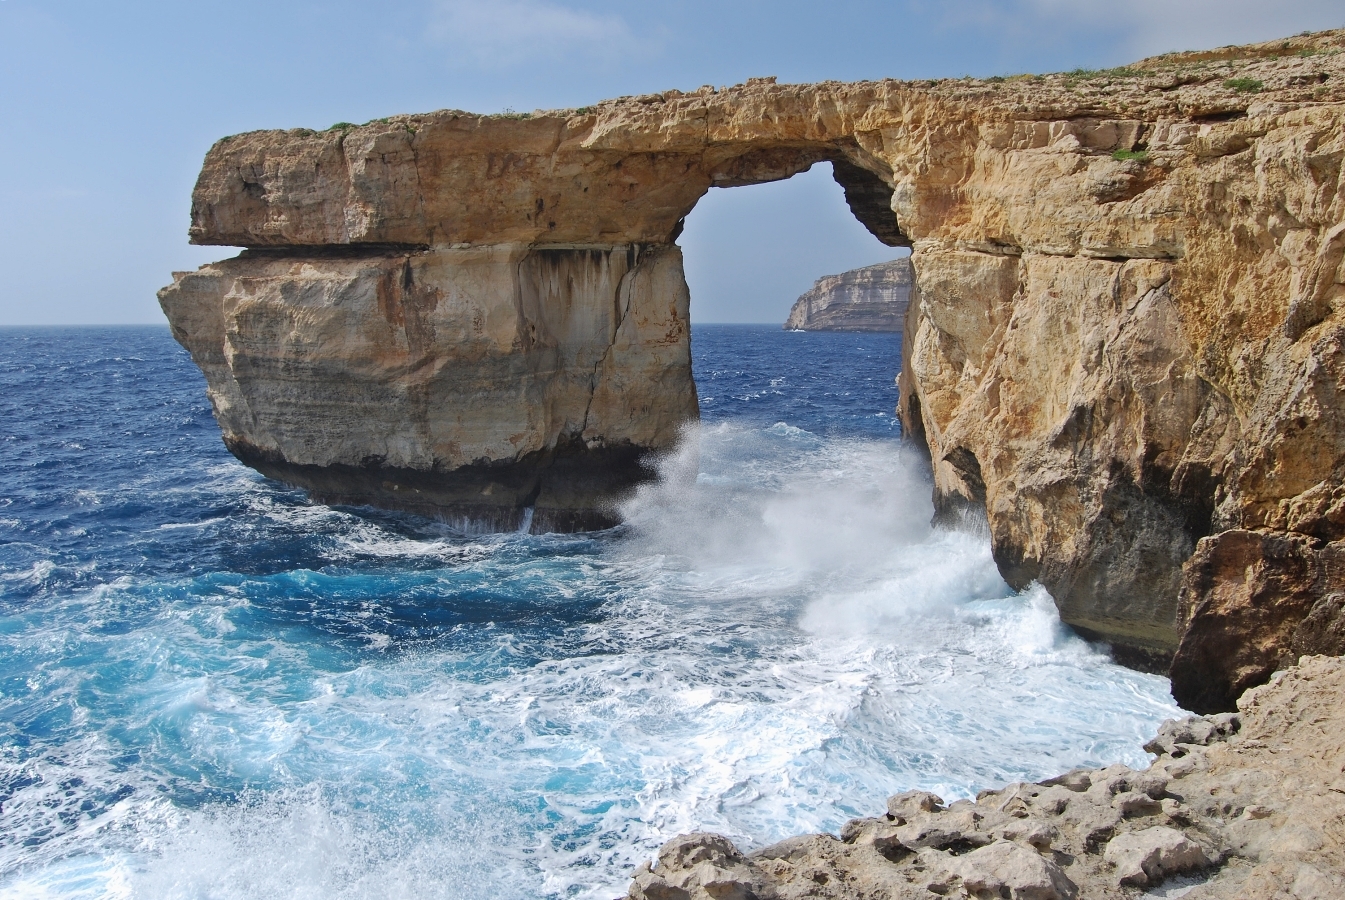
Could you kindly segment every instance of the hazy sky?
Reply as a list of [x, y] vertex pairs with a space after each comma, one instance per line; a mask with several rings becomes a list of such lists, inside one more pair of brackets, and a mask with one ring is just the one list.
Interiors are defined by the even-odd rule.
[[[580, 0], [409, 0], [405, 2], [143, 2], [0, 0], [0, 325], [162, 322], [154, 294], [175, 269], [189, 269], [232, 252], [186, 245], [190, 190], [206, 149], [221, 135], [260, 128], [310, 126], [446, 107], [488, 112], [585, 105], [606, 97], [775, 75], [785, 82], [1003, 74], [1118, 65], [1152, 53], [1249, 41], [1345, 25], [1341, 0], [919, 0], [800, 2], [584, 2]], [[850, 219], [824, 165], [785, 183], [712, 192], [693, 214], [683, 240], [697, 321], [782, 321], [791, 301], [818, 276], [893, 256]]]

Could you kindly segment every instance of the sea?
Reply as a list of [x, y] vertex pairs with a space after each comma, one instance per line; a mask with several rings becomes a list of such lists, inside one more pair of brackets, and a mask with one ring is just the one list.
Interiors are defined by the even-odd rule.
[[746, 850], [882, 812], [888, 794], [918, 787], [950, 799], [1080, 766], [1147, 763], [1141, 745], [1176, 708], [1166, 679], [1125, 669], [1062, 626], [1044, 589], [1011, 590], [998, 575], [983, 522], [933, 528], [928, 461], [901, 440], [894, 375], [901, 368], [899, 335], [784, 332], [775, 326], [701, 326], [691, 336], [703, 421], [656, 464], [659, 476], [625, 503], [623, 526], [593, 534], [466, 533], [434, 520], [364, 508], [324, 506], [235, 462], [222, 445], [199, 373], [165, 327], [0, 329], [0, 896], [7, 898], [611, 898], [624, 895], [632, 870], [673, 835], [698, 829], [724, 833]]

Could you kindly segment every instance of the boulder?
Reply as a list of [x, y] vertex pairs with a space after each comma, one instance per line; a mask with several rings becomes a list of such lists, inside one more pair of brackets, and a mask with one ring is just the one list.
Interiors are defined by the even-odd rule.
[[977, 898], [1007, 898], [1011, 900], [1073, 900], [1078, 894], [1078, 888], [1057, 865], [1033, 850], [1012, 842], [1000, 841], [957, 858], [952, 865], [970, 895]]
[[1164, 826], [1154, 826], [1144, 830], [1120, 835], [1108, 843], [1105, 853], [1105, 860], [1115, 867], [1119, 885], [1142, 886], [1160, 883], [1169, 876], [1184, 873], [1205, 867], [1210, 861], [1202, 847], [1181, 832]]
[[707, 833], [693, 833], [675, 838], [664, 844], [659, 853], [657, 866], [637, 872], [628, 894], [629, 900], [768, 900], [777, 896], [760, 873], [727, 838]]

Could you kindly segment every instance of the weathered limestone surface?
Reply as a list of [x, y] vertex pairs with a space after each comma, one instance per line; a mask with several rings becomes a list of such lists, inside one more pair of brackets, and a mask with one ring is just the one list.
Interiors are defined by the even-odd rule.
[[637, 869], [629, 893], [630, 900], [702, 900], [730, 897], [764, 900], [926, 900], [931, 896], [1041, 900], [1128, 898], [1187, 878], [1189, 900], [1333, 900], [1345, 894], [1345, 711], [1338, 700], [1345, 691], [1345, 660], [1317, 656], [1283, 672], [1278, 681], [1249, 691], [1239, 700], [1240, 713], [1167, 722], [1146, 749], [1158, 756], [1146, 771], [1121, 766], [1076, 771], [1036, 784], [1014, 783], [947, 806], [933, 794], [912, 791], [889, 798], [885, 815], [848, 822], [839, 835], [803, 835], [746, 855], [721, 835], [695, 834], [677, 837], [662, 847], [656, 864]]
[[[1339, 654], [1345, 642], [1345, 541], [1326, 544], [1302, 534], [1231, 530], [1201, 540], [1187, 565], [1179, 602], [1180, 618], [1186, 625], [1184, 637], [1171, 669], [1180, 700], [1190, 708], [1229, 708], [1242, 690], [1265, 681], [1272, 672], [1292, 663], [1302, 655], [1325, 652]], [[1201, 676], [1206, 671], [1226, 672], [1226, 679], [1212, 681]]]
[[516, 244], [414, 251], [370, 250], [342, 257], [253, 251], [180, 277], [161, 297], [175, 333], [202, 369], [226, 444], [241, 460], [274, 477], [307, 488], [322, 500], [374, 504], [460, 518], [469, 524], [518, 528], [532, 507], [532, 527], [556, 531], [610, 525], [615, 515], [604, 504], [641, 479], [640, 452], [672, 444], [682, 423], [697, 416], [687, 340], [687, 296], [678, 247], [629, 245], [578, 251], [539, 250]]
[[[678, 422], [696, 413], [686, 334], [686, 297], [674, 242], [682, 219], [707, 189], [779, 179], [829, 160], [857, 218], [888, 244], [912, 246], [915, 284], [906, 326], [901, 412], [908, 434], [929, 447], [940, 509], [985, 505], [999, 568], [1017, 586], [1039, 579], [1057, 600], [1064, 620], [1140, 661], [1196, 660], [1175, 670], [1178, 697], [1203, 708], [1226, 704], [1256, 665], [1183, 644], [1210, 633], [1206, 566], [1196, 544], [1237, 529], [1266, 537], [1242, 546], [1246, 571], [1272, 569], [1281, 557], [1255, 554], [1285, 535], [1313, 554], [1345, 538], [1345, 361], [1342, 357], [1345, 241], [1345, 33], [1329, 32], [1261, 45], [1157, 58], [1109, 72], [977, 81], [778, 85], [768, 78], [725, 90], [672, 91], [517, 119], [443, 111], [324, 132], [261, 132], [224, 139], [211, 149], [193, 199], [192, 240], [257, 249], [178, 279], [161, 297], [176, 332], [205, 370], [227, 442], [247, 461], [326, 496], [403, 505], [466, 512], [515, 521], [529, 503], [559, 525], [602, 522], [609, 496], [640, 477], [639, 453], [668, 446]], [[1259, 602], [1254, 592], [1224, 595], [1218, 622], [1233, 642], [1256, 643], [1259, 618], [1230, 608]], [[1296, 630], [1289, 610], [1276, 633]]]
[[909, 259], [899, 259], [821, 278], [806, 292], [796, 300], [784, 325], [787, 330], [818, 330], [900, 332], [904, 325], [912, 284], [912, 271]]

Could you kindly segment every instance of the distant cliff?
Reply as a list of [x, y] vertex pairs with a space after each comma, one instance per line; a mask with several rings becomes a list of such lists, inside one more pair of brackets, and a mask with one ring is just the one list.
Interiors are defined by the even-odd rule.
[[912, 273], [909, 257], [822, 277], [796, 301], [784, 326], [788, 330], [820, 330], [898, 332], [902, 330], [911, 291]]

